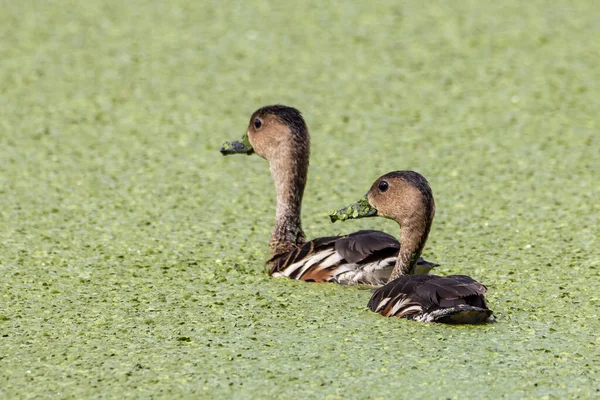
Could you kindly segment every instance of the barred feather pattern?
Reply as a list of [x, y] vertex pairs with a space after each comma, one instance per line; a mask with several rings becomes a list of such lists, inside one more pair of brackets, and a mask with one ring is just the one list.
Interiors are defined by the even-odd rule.
[[[270, 275], [274, 277], [287, 277], [293, 279], [316, 282], [331, 282], [343, 285], [364, 285], [381, 286], [387, 282], [395, 265], [400, 247], [400, 243], [394, 237], [383, 232], [370, 230], [364, 230], [343, 236], [334, 236], [315, 239], [287, 253], [276, 255], [267, 263], [271, 265]], [[428, 272], [432, 268], [437, 265], [420, 259], [418, 264], [421, 270]]]
[[442, 276], [428, 275], [412, 275], [401, 277], [376, 290], [368, 303], [368, 308], [386, 317], [393, 317], [406, 318], [422, 322], [436, 322], [458, 324], [489, 322], [493, 320], [492, 311], [488, 308], [484, 295], [487, 289], [484, 285], [465, 275]]

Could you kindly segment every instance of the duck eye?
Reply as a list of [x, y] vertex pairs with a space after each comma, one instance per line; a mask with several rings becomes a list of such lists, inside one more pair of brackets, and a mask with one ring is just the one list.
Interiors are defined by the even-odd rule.
[[388, 182], [384, 181], [381, 181], [378, 186], [378, 188], [380, 192], [384, 192], [388, 190], [389, 186]]
[[259, 129], [262, 125], [262, 121], [258, 118], [255, 118], [254, 122], [253, 122], [255, 129]]

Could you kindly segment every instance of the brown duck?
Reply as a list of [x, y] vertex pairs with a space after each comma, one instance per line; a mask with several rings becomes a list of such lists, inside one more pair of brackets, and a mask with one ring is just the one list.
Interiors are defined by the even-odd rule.
[[484, 296], [486, 289], [484, 285], [465, 275], [442, 276], [428, 275], [414, 275], [417, 265], [417, 261], [426, 243], [435, 213], [435, 205], [433, 195], [429, 184], [423, 176], [413, 171], [395, 171], [382, 176], [375, 181], [366, 196], [358, 202], [335, 212], [330, 215], [332, 221], [375, 216], [380, 216], [395, 220], [400, 226], [400, 251], [388, 283], [375, 291], [368, 304], [368, 308], [386, 317], [401, 317], [423, 322], [466, 323], [477, 323], [493, 320], [492, 312], [487, 306]]
[[[270, 275], [276, 277], [287, 277], [299, 280], [319, 282], [332, 282], [344, 285], [355, 285], [360, 284], [380, 286], [388, 281], [395, 264], [400, 248], [400, 243], [392, 236], [380, 231], [365, 230], [342, 236], [323, 237], [306, 242], [306, 238], [301, 226], [301, 208], [303, 195], [307, 179], [310, 149], [310, 135], [303, 117], [297, 109], [281, 105], [274, 105], [261, 108], [252, 114], [247, 130], [241, 141], [225, 142], [221, 149], [222, 155], [255, 153], [269, 162], [271, 174], [275, 184], [277, 196], [275, 224], [270, 241], [270, 247], [274, 256], [266, 263], [271, 266]], [[415, 267], [425, 274], [436, 265], [419, 258]]]

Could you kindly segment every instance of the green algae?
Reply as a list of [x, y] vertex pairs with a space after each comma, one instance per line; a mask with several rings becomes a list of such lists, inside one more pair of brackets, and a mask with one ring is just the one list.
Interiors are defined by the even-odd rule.
[[247, 133], [245, 134], [240, 141], [224, 142], [221, 147], [220, 151], [223, 155], [240, 154], [245, 154], [250, 155], [254, 153], [252, 146], [249, 141]]
[[[593, 398], [600, 388], [600, 297], [600, 249], [599, 116], [597, 45], [600, 41], [595, 2], [381, 2], [311, 3], [289, 2], [110, 2], [5, 2], [0, 18], [4, 39], [0, 43], [0, 360], [0, 398], [132, 398], [391, 398], [409, 395], [420, 398]], [[304, 112], [312, 136], [311, 163], [303, 210], [303, 225], [309, 238], [377, 228], [397, 235], [395, 222], [372, 218], [331, 225], [324, 220], [325, 212], [361, 194], [375, 178], [390, 170], [413, 169], [426, 176], [436, 197], [436, 217], [423, 257], [440, 263], [436, 274], [467, 273], [488, 286], [487, 298], [499, 322], [484, 327], [448, 327], [385, 319], [364, 309], [372, 291], [267, 278], [263, 267], [273, 220], [275, 195], [266, 163], [257, 157], [224, 158], [216, 151], [229, 134], [246, 128], [249, 114], [261, 106], [278, 102], [295, 106]]]
[[377, 214], [377, 210], [368, 202], [367, 196], [365, 196], [359, 200], [359, 201], [348, 206], [342, 208], [336, 211], [332, 211], [329, 215], [331, 223], [338, 221], [344, 221], [348, 219], [356, 219], [366, 217], [374, 216]]

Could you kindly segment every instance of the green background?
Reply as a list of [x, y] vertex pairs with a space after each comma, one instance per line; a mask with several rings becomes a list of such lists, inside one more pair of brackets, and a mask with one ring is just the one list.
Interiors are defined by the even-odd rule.
[[[597, 396], [600, 389], [600, 227], [599, 7], [595, 1], [408, 1], [404, 2], [238, 1], [0, 1], [0, 398], [160, 397], [215, 398], [492, 398]], [[253, 110], [276, 102], [302, 109], [312, 134], [312, 157], [303, 211], [305, 231], [310, 238], [373, 227], [397, 235], [396, 223], [377, 218], [330, 225], [326, 212], [359, 199], [377, 176], [392, 170], [413, 169], [428, 177], [436, 197], [437, 214], [424, 256], [441, 264], [437, 274], [465, 273], [488, 285], [488, 300], [499, 321], [492, 325], [454, 327], [383, 318], [365, 309], [371, 291], [267, 278], [263, 264], [274, 216], [275, 196], [266, 161], [254, 156], [222, 157], [217, 150], [223, 141], [241, 138]]]

